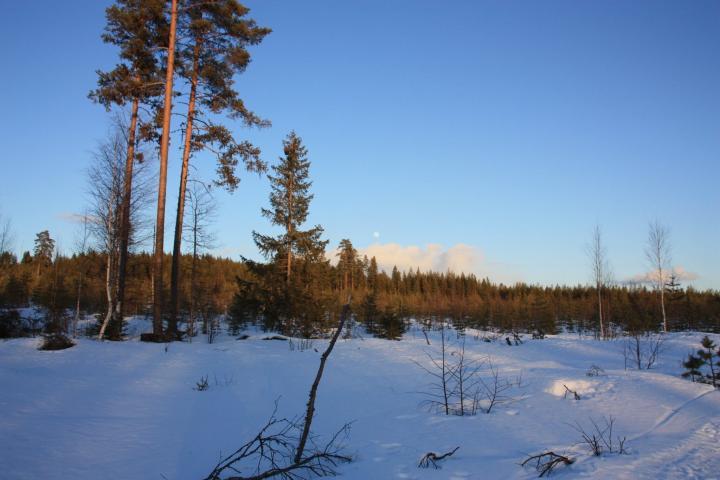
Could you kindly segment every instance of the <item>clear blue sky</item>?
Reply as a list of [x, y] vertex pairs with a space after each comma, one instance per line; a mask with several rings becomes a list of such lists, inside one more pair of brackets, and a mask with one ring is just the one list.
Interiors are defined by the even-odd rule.
[[[303, 137], [310, 151], [315, 198], [310, 221], [323, 224], [333, 247], [346, 236], [358, 247], [443, 245], [445, 249], [464, 243], [484, 257], [475, 269], [494, 278], [544, 283], [585, 283], [589, 276], [584, 250], [595, 222], [602, 225], [617, 279], [622, 280], [647, 270], [642, 251], [649, 221], [657, 219], [671, 227], [674, 263], [699, 277], [691, 283], [700, 288], [720, 288], [720, 190], [720, 1], [601, 1], [591, 2], [423, 1], [247, 1], [259, 23], [275, 30], [253, 53], [253, 63], [237, 82], [249, 107], [273, 121], [273, 128], [258, 133], [235, 126], [237, 134], [257, 143], [271, 162], [281, 153], [281, 139], [293, 128]], [[92, 149], [108, 130], [108, 115], [85, 97], [96, 81], [94, 70], [113, 66], [117, 53], [98, 39], [104, 24], [104, 0], [8, 2], [0, 19], [3, 107], [0, 119], [1, 213], [13, 220], [17, 250], [30, 249], [36, 232], [48, 228], [64, 249], [71, 250], [75, 226], [64, 217], [85, 207], [86, 171]], [[258, 209], [267, 205], [268, 184], [262, 179], [246, 177], [235, 195], [220, 194], [219, 251], [230, 256], [256, 256], [249, 232], [269, 230]], [[179, 153], [176, 140], [172, 148], [167, 216], [174, 217]], [[214, 169], [210, 158], [196, 159], [201, 175], [209, 179]]]

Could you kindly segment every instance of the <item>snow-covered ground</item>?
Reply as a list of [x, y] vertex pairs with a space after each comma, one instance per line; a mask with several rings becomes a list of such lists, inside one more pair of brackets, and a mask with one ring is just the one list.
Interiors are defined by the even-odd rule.
[[[320, 389], [313, 431], [328, 436], [348, 421], [354, 421], [345, 446], [356, 460], [339, 468], [343, 479], [481, 479], [535, 478], [535, 470], [518, 466], [527, 455], [549, 449], [577, 458], [576, 463], [553, 472], [555, 478], [640, 479], [720, 479], [720, 391], [680, 378], [682, 357], [697, 348], [702, 334], [669, 334], [657, 368], [649, 371], [625, 370], [621, 341], [598, 341], [567, 334], [510, 346], [503, 342], [486, 343], [467, 335], [466, 356], [480, 360], [490, 357], [503, 376], [514, 378], [522, 373], [523, 386], [510, 392], [518, 400], [477, 416], [444, 416], [422, 406], [430, 379], [416, 363], [430, 365], [426, 352], [438, 352], [438, 332], [430, 332], [431, 347], [417, 328], [411, 329], [400, 342], [367, 337], [339, 341], [329, 361]], [[200, 336], [190, 343], [146, 344], [133, 339], [119, 343], [81, 339], [73, 349], [49, 352], [37, 350], [39, 339], [18, 339], [0, 342], [0, 477], [4, 479], [200, 479], [207, 475], [223, 453], [227, 454], [252, 437], [272, 413], [274, 402], [279, 398], [279, 416], [302, 414], [325, 341], [316, 340], [308, 351], [291, 350], [287, 341], [265, 341], [259, 332], [244, 341], [221, 335], [215, 344], [206, 344]], [[585, 427], [610, 415], [616, 417], [615, 434], [627, 437], [628, 454], [594, 457], [580, 444], [575, 422]], [[417, 468], [418, 459], [428, 451], [442, 452], [461, 446], [438, 470]], [[604, 368], [605, 376], [587, 377], [586, 372], [593, 364]], [[207, 374], [210, 386], [207, 391], [195, 391], [196, 382]], [[564, 398], [565, 385], [579, 393], [580, 401]]]

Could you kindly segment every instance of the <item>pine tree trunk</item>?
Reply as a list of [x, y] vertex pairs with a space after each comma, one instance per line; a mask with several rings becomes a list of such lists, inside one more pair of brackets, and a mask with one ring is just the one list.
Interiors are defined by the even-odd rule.
[[184, 148], [183, 152], [177, 210], [176, 215], [171, 273], [171, 309], [167, 332], [171, 335], [176, 335], [179, 307], [179, 289], [182, 235], [187, 183], [193, 131], [193, 119], [195, 112], [195, 106], [198, 78], [200, 43], [197, 39], [194, 48], [191, 87], [188, 106]]
[[131, 118], [128, 133], [128, 142], [124, 178], [124, 187], [121, 216], [121, 225], [119, 255], [117, 278], [118, 278], [117, 293], [115, 308], [115, 317], [117, 322], [122, 322], [123, 316], [125, 290], [129, 243], [133, 171], [135, 155], [135, 142], [138, 117], [139, 100], [136, 96], [133, 101], [131, 111]]
[[177, 0], [171, 0], [171, 15], [165, 88], [162, 137], [160, 148], [160, 164], [154, 252], [153, 269], [153, 334], [162, 336], [163, 330], [162, 306], [163, 283], [164, 230], [168, 157], [172, 108], [176, 28], [177, 20]]

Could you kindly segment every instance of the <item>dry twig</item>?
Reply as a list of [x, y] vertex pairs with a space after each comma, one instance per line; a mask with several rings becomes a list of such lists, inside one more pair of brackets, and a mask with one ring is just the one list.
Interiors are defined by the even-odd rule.
[[429, 452], [424, 455], [421, 459], [418, 465], [418, 468], [427, 468], [431, 466], [436, 469], [440, 468], [439, 462], [444, 459], [453, 455], [459, 448], [459, 446], [444, 454], [439, 455], [433, 452]]

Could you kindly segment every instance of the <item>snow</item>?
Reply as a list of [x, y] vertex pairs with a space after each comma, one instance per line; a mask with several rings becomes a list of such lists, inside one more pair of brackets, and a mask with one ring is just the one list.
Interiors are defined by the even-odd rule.
[[[720, 392], [680, 377], [682, 357], [698, 348], [701, 333], [669, 333], [657, 367], [649, 371], [624, 370], [622, 340], [604, 342], [565, 334], [509, 347], [502, 338], [492, 344], [476, 339], [471, 330], [466, 337], [466, 358], [491, 361], [505, 378], [522, 376], [522, 386], [509, 392], [516, 400], [475, 416], [444, 416], [422, 406], [430, 379], [416, 363], [429, 364], [427, 353], [438, 354], [439, 333], [430, 331], [431, 347], [417, 328], [412, 328], [400, 342], [365, 337], [339, 341], [329, 360], [319, 392], [313, 432], [326, 438], [348, 421], [354, 421], [345, 448], [356, 460], [339, 468], [343, 479], [513, 479], [536, 478], [535, 470], [517, 465], [528, 455], [549, 449], [572, 456], [578, 461], [553, 473], [556, 478], [637, 479], [711, 479], [720, 476]], [[253, 331], [246, 341], [222, 335], [215, 344], [206, 344], [200, 336], [191, 343], [145, 344], [134, 338], [121, 343], [80, 339], [75, 347], [60, 351], [38, 351], [39, 339], [16, 339], [0, 342], [0, 476], [5, 479], [200, 479], [207, 475], [223, 453], [228, 454], [255, 434], [272, 412], [278, 398], [278, 416], [292, 417], [303, 412], [325, 340], [314, 340], [310, 349], [290, 348], [290, 342], [261, 340], [265, 335]], [[577, 424], [585, 428], [612, 414], [617, 434], [627, 437], [628, 454], [593, 457], [578, 441]], [[417, 469], [418, 460], [429, 451], [443, 453], [459, 445], [460, 449], [437, 469]], [[207, 391], [195, 391], [196, 382], [207, 374], [210, 386]], [[589, 377], [585, 374], [593, 364], [604, 368], [604, 375]], [[135, 334], [149, 327], [140, 318], [132, 321]], [[582, 399], [564, 398], [565, 386], [578, 392]]]
[[[567, 392], [566, 388], [579, 394], [583, 398], [595, 393], [599, 382], [583, 380], [578, 380], [567, 378], [569, 379], [559, 379], [554, 381], [551, 386], [546, 392], [559, 397], [565, 397]], [[610, 388], [612, 385], [608, 385]]]

